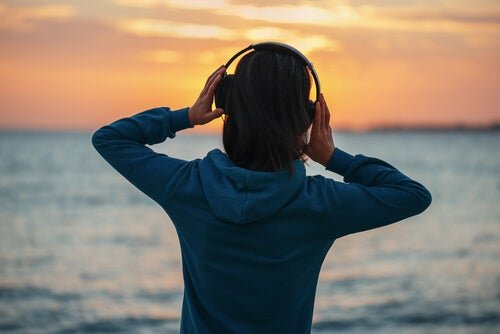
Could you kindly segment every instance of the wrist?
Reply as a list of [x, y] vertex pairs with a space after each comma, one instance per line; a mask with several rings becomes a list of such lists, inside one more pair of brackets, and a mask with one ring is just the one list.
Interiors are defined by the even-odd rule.
[[194, 117], [194, 113], [192, 107], [189, 107], [188, 110], [188, 116], [189, 122], [192, 128], [193, 127], [195, 126]]
[[334, 148], [334, 151], [329, 161], [326, 166], [327, 170], [334, 172], [340, 175], [344, 176], [354, 160], [354, 157], [350, 154], [338, 148]]
[[181, 109], [173, 111], [169, 110], [168, 109], [170, 123], [172, 130], [175, 132], [183, 130], [187, 128], [192, 128], [193, 126], [191, 122], [190, 123], [189, 112], [189, 108], [183, 108]]
[[335, 147], [331, 150], [326, 154], [325, 155], [323, 161], [321, 163], [324, 167], [328, 167], [327, 166], [333, 155], [335, 151]]

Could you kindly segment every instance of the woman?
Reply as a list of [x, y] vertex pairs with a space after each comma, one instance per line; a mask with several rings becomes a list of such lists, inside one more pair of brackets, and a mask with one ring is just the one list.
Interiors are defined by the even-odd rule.
[[[354, 156], [334, 146], [329, 122], [330, 114], [323, 95], [315, 102], [313, 120], [307, 108], [310, 82], [305, 65], [292, 55], [276, 51], [258, 50], [246, 54], [239, 63], [228, 90], [224, 108], [211, 109], [214, 93], [226, 69], [223, 65], [209, 77], [199, 97], [191, 107], [174, 111], [164, 107], [148, 110], [131, 117], [119, 120], [98, 130], [92, 138], [95, 148], [114, 168], [142, 191], [162, 206], [175, 225], [181, 246], [184, 289], [181, 325], [181, 333], [310, 333], [315, 293], [319, 273], [324, 258], [336, 239], [346, 235], [387, 225], [420, 213], [430, 205], [431, 196], [424, 186], [412, 180], [384, 161], [359, 155]], [[223, 131], [224, 152], [214, 148], [202, 159], [185, 161], [157, 153], [144, 145], [161, 143], [183, 129], [208, 123], [226, 113]], [[343, 177], [346, 183], [319, 176], [305, 176], [305, 155]], [[307, 143], [308, 128], [311, 137]]]

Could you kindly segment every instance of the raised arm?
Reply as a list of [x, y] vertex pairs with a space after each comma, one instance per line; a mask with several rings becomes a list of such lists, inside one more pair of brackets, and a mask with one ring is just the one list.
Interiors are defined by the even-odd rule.
[[217, 85], [225, 68], [221, 66], [209, 76], [202, 91], [192, 107], [173, 111], [168, 108], [163, 107], [147, 110], [131, 117], [121, 119], [101, 128], [94, 133], [92, 140], [93, 145], [106, 161], [128, 180], [143, 192], [161, 205], [165, 204], [176, 184], [177, 174], [185, 172], [189, 162], [158, 153], [146, 146], [163, 142], [167, 138], [175, 137], [176, 132], [196, 125], [205, 124], [222, 115], [223, 109], [216, 109], [212, 111], [211, 107], [214, 93]]
[[359, 155], [353, 156], [335, 147], [332, 137], [332, 131], [329, 124], [330, 112], [322, 95], [316, 106], [316, 111], [311, 134], [311, 140], [306, 151], [310, 158], [322, 164], [329, 170], [343, 176], [345, 183], [335, 181], [331, 179], [323, 179], [323, 186], [324, 198], [330, 210], [331, 231], [336, 238], [350, 234], [380, 227], [393, 223], [417, 214], [425, 210], [430, 204], [432, 199], [429, 191], [422, 185], [406, 176], [389, 164], [379, 159]]
[[173, 176], [176, 172], [180, 171], [187, 161], [176, 159], [163, 154], [157, 153], [147, 146], [163, 142], [167, 138], [174, 138], [177, 131], [191, 127], [188, 115], [188, 108], [172, 112], [169, 108], [161, 107], [148, 110], [128, 118], [123, 118], [99, 129], [92, 135], [92, 142], [95, 148], [109, 164], [139, 189], [158, 203], [163, 204], [173, 185]]
[[359, 155], [353, 156], [337, 148], [325, 168], [344, 176], [345, 183], [339, 182], [329, 179], [325, 184], [326, 197], [337, 199], [331, 202], [330, 209], [330, 216], [333, 223], [334, 233], [336, 238], [354, 233], [372, 229], [391, 224], [422, 212], [430, 205], [432, 197], [429, 191], [422, 185], [406, 176], [394, 167], [379, 159]]

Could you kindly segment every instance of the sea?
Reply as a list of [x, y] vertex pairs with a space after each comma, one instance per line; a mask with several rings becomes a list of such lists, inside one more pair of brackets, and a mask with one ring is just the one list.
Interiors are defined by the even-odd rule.
[[[3, 131], [0, 135], [0, 333], [178, 333], [183, 290], [179, 243], [170, 219], [159, 206], [131, 185], [108, 165], [91, 146], [91, 132], [37, 132]], [[500, 333], [500, 131], [437, 131], [387, 131], [358, 133], [340, 132], [334, 134], [336, 146], [351, 153], [378, 157], [398, 167], [402, 172], [426, 185], [433, 195], [433, 202], [424, 214], [387, 226], [337, 239], [324, 261], [316, 294], [312, 333], [386, 333], [390, 334], [437, 333]], [[184, 159], [200, 158], [213, 148], [222, 148], [220, 136], [178, 133], [176, 138], [154, 146], [154, 150]], [[341, 177], [324, 170], [320, 165], [308, 161], [307, 174], [320, 174], [342, 181]]]

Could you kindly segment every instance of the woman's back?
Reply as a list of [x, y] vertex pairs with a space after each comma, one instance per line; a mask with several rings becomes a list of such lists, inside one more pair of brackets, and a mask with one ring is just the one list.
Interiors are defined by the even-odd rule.
[[299, 141], [291, 143], [290, 152], [303, 151], [330, 171], [343, 176], [345, 183], [320, 176], [306, 176], [302, 153], [279, 163], [283, 168], [279, 170], [263, 171], [246, 168], [232, 160], [231, 156], [216, 149], [211, 151], [202, 159], [186, 161], [154, 152], [146, 144], [152, 145], [174, 137], [176, 132], [198, 124], [203, 124], [221, 115], [222, 111], [211, 111], [211, 101], [223, 67], [210, 77], [200, 97], [192, 107], [174, 111], [164, 107], [147, 110], [129, 118], [124, 118], [96, 131], [92, 139], [95, 148], [113, 167], [137, 187], [163, 207], [175, 225], [181, 247], [183, 276], [185, 285], [181, 325], [181, 333], [310, 333], [317, 281], [323, 259], [336, 239], [346, 235], [387, 225], [422, 212], [431, 202], [430, 193], [420, 184], [412, 180], [384, 161], [359, 155], [354, 156], [334, 147], [329, 124], [329, 112], [323, 97], [316, 105], [310, 143], [303, 148]]
[[[177, 188], [166, 207], [179, 235], [183, 257], [184, 276], [191, 284], [191, 288], [186, 287], [185, 304], [196, 300], [195, 304], [184, 308], [183, 319], [197, 319], [195, 327], [203, 332], [266, 333], [308, 333], [310, 330], [316, 284], [322, 261], [334, 239], [327, 226], [325, 212], [310, 202], [314, 200], [307, 191], [308, 186], [304, 168], [301, 162], [296, 162], [296, 174], [290, 179], [288, 173], [256, 172], [236, 167], [221, 151], [213, 150], [201, 161], [192, 162], [191, 173], [187, 173], [181, 184], [190, 186]], [[185, 321], [182, 328], [193, 326], [193, 322]]]

